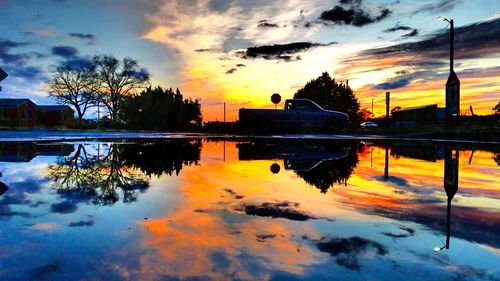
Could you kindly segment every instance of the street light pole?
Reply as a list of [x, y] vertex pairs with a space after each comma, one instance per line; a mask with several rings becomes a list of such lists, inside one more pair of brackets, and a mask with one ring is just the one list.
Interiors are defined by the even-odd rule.
[[458, 117], [460, 114], [460, 82], [458, 77], [454, 71], [454, 19], [449, 20], [443, 17], [438, 17], [439, 20], [443, 21], [447, 21], [450, 25], [450, 72], [445, 88], [446, 92], [445, 101], [446, 123], [451, 123], [453, 117]]
[[452, 19], [449, 21], [450, 25], [450, 73], [454, 72], [454, 20]]

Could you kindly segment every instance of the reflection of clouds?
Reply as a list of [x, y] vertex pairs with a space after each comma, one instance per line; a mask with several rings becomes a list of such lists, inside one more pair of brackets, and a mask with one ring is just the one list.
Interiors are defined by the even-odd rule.
[[354, 237], [344, 238], [325, 238], [315, 242], [319, 250], [327, 253], [336, 258], [336, 263], [339, 265], [351, 270], [359, 271], [361, 268], [359, 261], [359, 256], [366, 256], [366, 253], [372, 248], [378, 256], [383, 256], [389, 253], [385, 246], [375, 241], [368, 240], [357, 236]]
[[52, 222], [47, 222], [49, 223], [37, 223], [29, 226], [29, 229], [36, 230], [43, 230], [50, 231], [55, 229], [59, 227], [60, 226], [56, 223]]
[[86, 220], [82, 220], [74, 222], [69, 223], [68, 226], [71, 227], [85, 227], [83, 226], [89, 227], [94, 225], [95, 224], [95, 220], [93, 216], [88, 216], [90, 217]]
[[50, 208], [52, 213], [66, 214], [75, 212], [77, 209], [76, 203], [66, 200], [58, 203], [51, 204]]
[[489, 272], [484, 269], [479, 269], [466, 264], [459, 264], [454, 262], [444, 255], [439, 255], [424, 253], [419, 253], [411, 251], [410, 252], [425, 262], [431, 261], [436, 264], [441, 268], [444, 268], [448, 274], [447, 274], [446, 278], [450, 280], [471, 280], [475, 279], [486, 280], [499, 280], [499, 278], [494, 275], [494, 272]]
[[315, 217], [297, 209], [296, 209], [301, 204], [294, 202], [289, 202], [286, 201], [282, 202], [272, 202], [274, 203], [266, 202], [259, 205], [243, 205], [243, 211], [248, 215], [265, 217], [278, 218], [283, 218], [291, 220], [300, 221], [305, 221], [311, 219], [317, 219]]

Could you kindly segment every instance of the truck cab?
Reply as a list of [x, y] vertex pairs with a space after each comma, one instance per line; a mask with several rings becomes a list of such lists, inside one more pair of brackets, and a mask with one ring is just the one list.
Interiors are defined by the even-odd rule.
[[283, 120], [286, 126], [324, 127], [327, 128], [329, 126], [338, 128], [330, 128], [337, 130], [344, 126], [348, 121], [349, 119], [347, 114], [335, 111], [325, 110], [313, 101], [306, 99], [290, 99], [285, 101]]

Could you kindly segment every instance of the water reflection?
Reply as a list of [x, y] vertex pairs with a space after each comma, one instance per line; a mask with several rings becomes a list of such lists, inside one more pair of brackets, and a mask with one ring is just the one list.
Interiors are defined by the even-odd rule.
[[49, 178], [60, 193], [68, 195], [75, 195], [81, 198], [90, 198], [95, 205], [111, 205], [118, 201], [121, 195], [123, 202], [135, 202], [139, 192], [144, 192], [149, 186], [148, 180], [151, 175], [156, 176], [178, 174], [184, 165], [196, 164], [200, 157], [201, 144], [199, 140], [195, 141], [183, 140], [182, 141], [168, 142], [131, 143], [127, 144], [120, 143], [97, 144], [97, 148], [90, 145], [78, 144], [75, 153], [69, 156], [60, 158], [56, 164], [49, 166]]
[[[283, 141], [259, 141], [242, 143], [238, 145], [238, 152], [239, 160], [283, 160], [283, 165], [286, 170], [292, 170], [307, 183], [319, 189], [321, 193], [325, 193], [335, 184], [347, 185], [347, 181], [353, 172], [358, 162], [358, 143], [344, 143], [337, 141], [310, 141], [305, 145], [300, 141], [287, 140]], [[272, 173], [277, 174], [280, 170], [279, 164], [274, 163], [269, 167]]]
[[450, 280], [497, 280], [500, 274], [496, 266], [500, 260], [500, 189], [499, 172], [495, 153], [477, 148], [415, 143], [365, 143], [338, 141], [285, 140], [203, 141], [198, 139], [161, 140], [121, 142], [84, 142], [61, 144], [5, 144], [0, 157], [0, 211], [1, 229], [0, 280], [46, 279], [51, 280], [328, 280], [334, 277], [353, 280]]
[[[458, 164], [459, 160], [459, 151], [457, 150], [448, 149], [445, 150], [444, 178], [444, 188], [446, 192], [447, 198], [447, 212], [446, 235], [446, 242], [444, 246], [438, 247], [434, 249], [437, 252], [445, 248], [449, 249], [450, 245], [451, 229], [451, 203], [454, 197], [458, 190], [459, 166]], [[472, 159], [472, 153], [471, 156]]]

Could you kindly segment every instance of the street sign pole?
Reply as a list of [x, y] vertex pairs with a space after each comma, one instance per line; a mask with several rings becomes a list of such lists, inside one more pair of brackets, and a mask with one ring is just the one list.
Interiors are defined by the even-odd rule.
[[[0, 70], [0, 82], [4, 80], [8, 75], [1, 67]], [[2, 91], [2, 87], [0, 85], [0, 92]]]
[[1, 67], [0, 70], [0, 81], [4, 80], [8, 75]]

